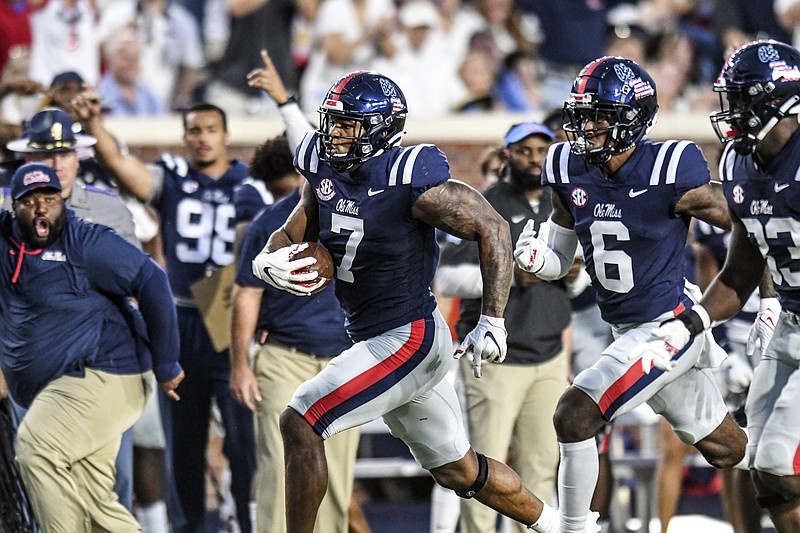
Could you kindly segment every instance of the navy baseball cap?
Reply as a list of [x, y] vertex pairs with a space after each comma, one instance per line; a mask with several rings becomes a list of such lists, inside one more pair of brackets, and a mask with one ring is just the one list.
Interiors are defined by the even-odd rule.
[[46, 188], [61, 191], [62, 189], [60, 182], [56, 173], [50, 166], [40, 163], [29, 163], [18, 168], [11, 179], [10, 187], [12, 199], [16, 201], [23, 196], [35, 190]]
[[36, 152], [64, 152], [96, 145], [96, 139], [92, 136], [76, 134], [73, 121], [69, 114], [60, 108], [48, 107], [36, 113], [31, 119], [22, 137], [7, 143], [7, 148], [12, 151], [29, 153]]
[[543, 124], [534, 122], [523, 122], [512, 126], [506, 134], [504, 140], [504, 148], [508, 148], [512, 144], [519, 142], [532, 135], [541, 135], [545, 137], [550, 141], [554, 141], [555, 137], [552, 131]]
[[66, 71], [58, 74], [53, 78], [50, 87], [52, 88], [58, 85], [65, 84], [71, 82], [75, 82], [81, 85], [84, 83], [83, 77], [78, 73], [74, 71]]

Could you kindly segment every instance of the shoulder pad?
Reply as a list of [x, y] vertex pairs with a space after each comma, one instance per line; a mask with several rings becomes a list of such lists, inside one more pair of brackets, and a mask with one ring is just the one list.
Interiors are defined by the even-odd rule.
[[181, 177], [185, 177], [188, 175], [189, 167], [188, 163], [185, 158], [169, 153], [162, 153], [157, 163], [163, 166], [164, 168]]
[[727, 143], [722, 152], [719, 163], [719, 177], [720, 181], [733, 181], [733, 168], [736, 158], [736, 153], [733, 147], [733, 143]]
[[543, 174], [547, 182], [554, 185], [558, 183], [569, 183], [569, 161], [571, 154], [570, 144], [567, 142], [559, 142], [551, 145], [548, 150], [546, 156], [543, 166]]
[[318, 171], [319, 164], [317, 131], [309, 131], [303, 138], [296, 152], [293, 162], [296, 167], [302, 171], [306, 171], [313, 174]]
[[658, 150], [652, 170], [650, 178], [650, 185], [655, 186], [660, 184], [675, 184], [678, 174], [677, 169], [684, 151], [688, 148], [693, 147], [695, 151], [700, 151], [693, 142], [686, 140], [668, 140], [661, 143], [653, 143], [653, 148]]
[[[412, 182], [415, 168], [419, 164], [418, 170], [422, 170], [418, 174], [425, 175], [416, 180], [425, 179], [437, 181], [438, 177], [433, 175], [437, 169], [450, 169], [445, 156], [434, 144], [420, 144], [407, 147], [400, 147], [400, 151], [390, 169], [388, 185], [393, 186], [400, 184], [405, 185], [422, 186], [430, 184]], [[449, 170], [446, 170], [445, 179], [438, 182], [445, 181], [449, 176]]]

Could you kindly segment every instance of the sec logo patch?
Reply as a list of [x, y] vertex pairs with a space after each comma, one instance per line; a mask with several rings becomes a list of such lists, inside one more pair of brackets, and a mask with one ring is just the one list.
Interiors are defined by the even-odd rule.
[[577, 187], [570, 192], [570, 197], [572, 202], [576, 207], [581, 208], [587, 205], [588, 199], [588, 195], [585, 189], [581, 187]]
[[315, 191], [318, 198], [322, 201], [327, 201], [333, 198], [336, 193], [333, 182], [330, 178], [324, 178], [319, 184]]
[[745, 193], [743, 188], [739, 183], [733, 187], [732, 192], [732, 200], [737, 204], [742, 204], [745, 199]]

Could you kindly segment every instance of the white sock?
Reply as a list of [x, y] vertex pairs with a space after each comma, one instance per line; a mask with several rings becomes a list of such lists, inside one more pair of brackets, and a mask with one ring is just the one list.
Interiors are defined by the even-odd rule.
[[460, 513], [461, 499], [451, 490], [445, 489], [438, 485], [434, 485], [431, 497], [430, 533], [455, 533], [458, 525]]
[[529, 527], [538, 533], [559, 533], [559, 512], [543, 501], [543, 509], [537, 521]]
[[136, 506], [135, 511], [135, 516], [141, 527], [142, 533], [169, 533], [169, 529], [166, 505], [164, 501], [157, 502], [143, 506]]
[[558, 476], [559, 513], [561, 522], [560, 533], [585, 533], [586, 521], [599, 472], [599, 461], [595, 438], [592, 437], [583, 441], [571, 443], [559, 443], [561, 459]]

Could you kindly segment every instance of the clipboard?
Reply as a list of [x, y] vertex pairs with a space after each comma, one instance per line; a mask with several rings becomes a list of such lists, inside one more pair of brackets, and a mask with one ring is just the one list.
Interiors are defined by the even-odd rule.
[[230, 264], [216, 271], [212, 274], [192, 284], [190, 290], [194, 299], [216, 351], [222, 351], [230, 347], [230, 330], [231, 290], [235, 279], [236, 265]]

